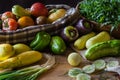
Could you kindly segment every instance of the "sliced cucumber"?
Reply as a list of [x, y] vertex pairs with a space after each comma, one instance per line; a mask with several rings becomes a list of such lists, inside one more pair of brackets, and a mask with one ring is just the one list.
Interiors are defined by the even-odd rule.
[[93, 65], [95, 65], [95, 69], [97, 70], [101, 70], [105, 68], [106, 66], [106, 62], [104, 60], [100, 59], [95, 61], [94, 60]]
[[79, 73], [76, 77], [76, 80], [91, 80], [91, 76], [87, 74], [83, 73], [80, 74]]
[[94, 72], [95, 70], [95, 66], [93, 65], [87, 65], [82, 68], [82, 69], [84, 72], [89, 74]]
[[115, 67], [119, 66], [119, 62], [117, 60], [115, 61], [109, 61], [106, 65], [107, 68], [111, 67]]
[[73, 77], [75, 77], [79, 74], [83, 72], [80, 68], [73, 68], [68, 71], [68, 76]]

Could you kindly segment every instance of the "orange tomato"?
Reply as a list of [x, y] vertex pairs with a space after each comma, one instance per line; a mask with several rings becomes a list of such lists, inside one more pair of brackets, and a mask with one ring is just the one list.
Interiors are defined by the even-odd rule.
[[21, 29], [22, 28], [29, 26], [34, 25], [34, 21], [31, 17], [27, 16], [24, 16], [18, 19], [18, 23]]

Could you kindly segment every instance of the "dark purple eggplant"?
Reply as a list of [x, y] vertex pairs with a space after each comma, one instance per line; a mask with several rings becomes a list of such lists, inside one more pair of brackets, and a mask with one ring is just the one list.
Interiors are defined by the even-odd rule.
[[83, 34], [81, 35], [86, 34], [92, 31], [93, 29], [93, 24], [89, 21], [85, 19], [82, 19], [78, 20], [78, 21], [75, 26], [78, 30], [80, 34]]
[[77, 28], [76, 28], [72, 26], [67, 26], [62, 30], [61, 35], [61, 36], [65, 41], [70, 42], [71, 42], [77, 39], [79, 35]]

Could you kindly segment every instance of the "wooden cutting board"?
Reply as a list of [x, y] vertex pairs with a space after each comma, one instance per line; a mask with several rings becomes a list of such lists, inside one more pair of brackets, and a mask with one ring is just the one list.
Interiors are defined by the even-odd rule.
[[[70, 49], [64, 54], [66, 55], [55, 55], [56, 59], [56, 63], [54, 67], [48, 71], [44, 73], [41, 75], [40, 76], [38, 79], [39, 80], [75, 80], [75, 78], [72, 78], [67, 75], [68, 70], [74, 67], [72, 67], [72, 66], [68, 64], [67, 59], [68, 54], [74, 50]], [[95, 74], [90, 75], [95, 79], [91, 79], [94, 80], [99, 80], [101, 79], [97, 79], [101, 76], [102, 76], [106, 75], [111, 77], [113, 79], [108, 79], [111, 80], [120, 80], [120, 76], [115, 73], [111, 72], [106, 72], [106, 73], [102, 71], [102, 72]], [[84, 59], [83, 58], [82, 64], [81, 62], [80, 66], [77, 66], [81, 68], [83, 66], [90, 63], [88, 62], [90, 61], [88, 61]], [[84, 49], [83, 51], [77, 52], [83, 55], [85, 51]], [[107, 80], [106, 78], [105, 80]]]
[[73, 67], [69, 65], [67, 61], [67, 57], [70, 52], [74, 50], [70, 49], [63, 55], [55, 55], [56, 63], [53, 68], [46, 72], [41, 75], [38, 79], [39, 80], [72, 80], [72, 78], [71, 78], [67, 75], [67, 71]]

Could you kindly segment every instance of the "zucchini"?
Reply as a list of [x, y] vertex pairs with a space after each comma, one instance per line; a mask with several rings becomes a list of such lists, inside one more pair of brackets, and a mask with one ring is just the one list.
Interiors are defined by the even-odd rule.
[[85, 56], [87, 60], [95, 60], [103, 57], [114, 56], [120, 56], [120, 40], [108, 40], [110, 41], [106, 41], [94, 44], [94, 45], [87, 49], [86, 53], [85, 51]]

